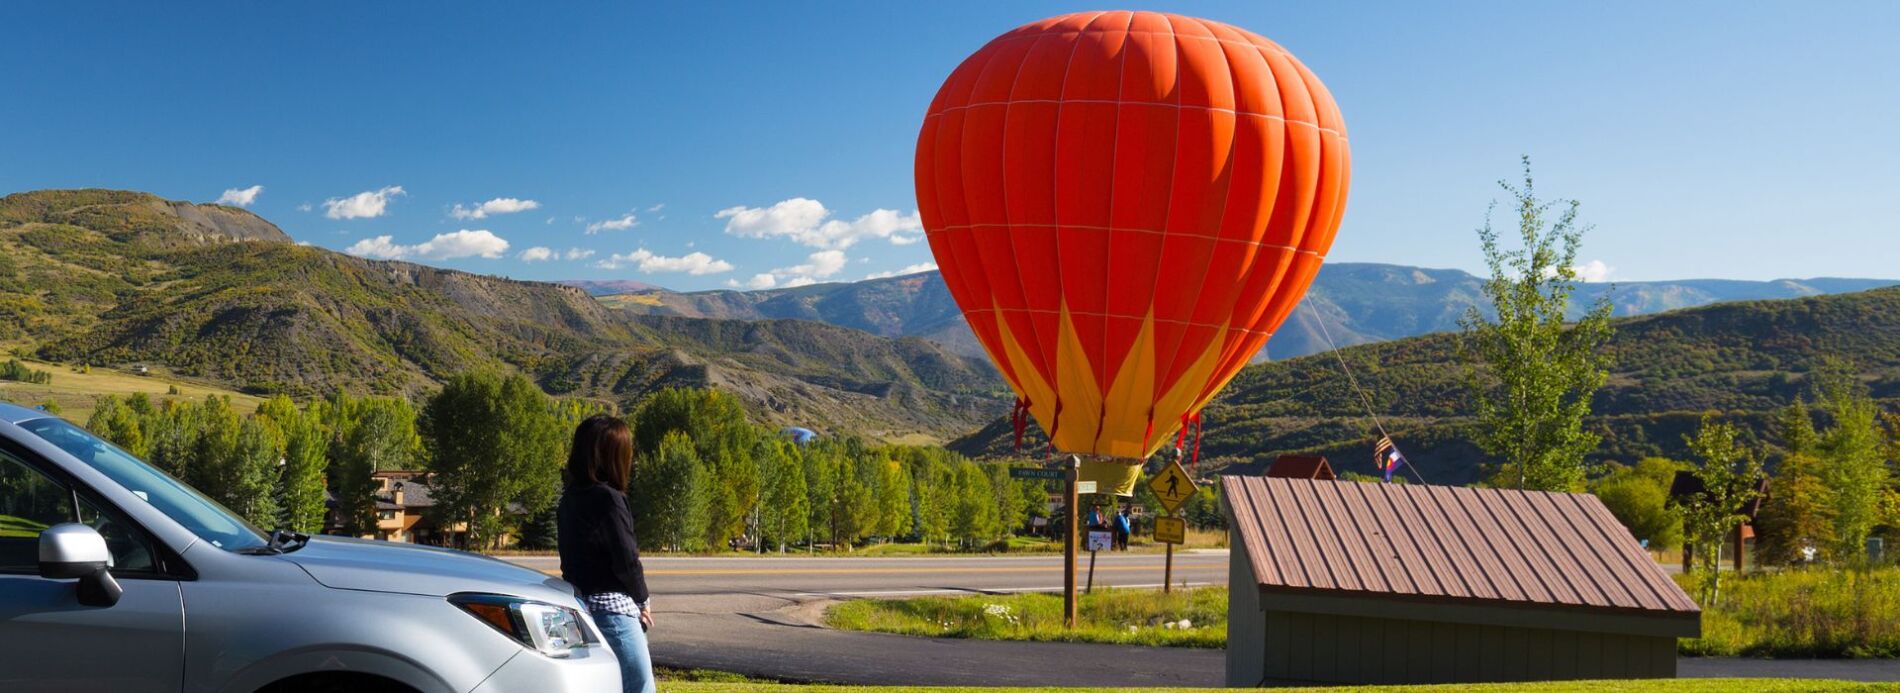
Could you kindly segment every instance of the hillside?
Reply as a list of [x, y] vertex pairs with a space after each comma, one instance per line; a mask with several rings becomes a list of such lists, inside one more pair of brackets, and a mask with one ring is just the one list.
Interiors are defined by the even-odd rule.
[[763, 420], [885, 437], [940, 437], [962, 433], [1000, 406], [999, 382], [988, 365], [919, 340], [892, 340], [836, 326], [793, 321], [723, 324], [719, 321], [635, 316], [606, 308], [577, 287], [511, 280], [392, 261], [373, 261], [292, 243], [278, 228], [244, 210], [167, 201], [142, 193], [83, 190], [22, 193], [0, 198], [0, 323], [13, 328], [0, 341], [39, 359], [110, 366], [146, 363], [168, 375], [257, 393], [286, 392], [305, 397], [338, 389], [414, 395], [456, 372], [474, 369], [516, 370], [530, 375], [551, 392], [628, 403], [657, 386], [720, 384], [740, 392]]
[[[1801, 299], [1726, 303], [1616, 321], [1616, 332], [1609, 348], [1614, 364], [1607, 386], [1596, 396], [1591, 427], [1605, 436], [1597, 458], [1630, 462], [1647, 455], [1683, 456], [1682, 435], [1692, 431], [1702, 412], [1715, 409], [1760, 434], [1773, 410], [1807, 391], [1806, 373], [1826, 357], [1849, 358], [1877, 397], [1891, 408], [1900, 404], [1900, 287]], [[1251, 366], [1242, 371], [1205, 413], [1204, 456], [1221, 463], [1263, 463], [1284, 452], [1319, 452], [1331, 458], [1336, 468], [1371, 473], [1372, 437], [1363, 412], [1332, 353]], [[1440, 334], [1345, 348], [1340, 351], [1401, 447], [1432, 483], [1465, 483], [1478, 478], [1480, 455], [1461, 429], [1471, 424], [1453, 334]], [[1005, 425], [995, 420], [981, 432], [958, 441], [952, 447], [971, 453], [1005, 451], [1010, 447]]]
[[[682, 293], [652, 288], [617, 293], [598, 282], [572, 282], [589, 287], [605, 305], [634, 313], [751, 320], [789, 318], [820, 321], [863, 330], [889, 337], [914, 336], [941, 344], [957, 353], [982, 358], [983, 353], [962, 319], [938, 272], [928, 272], [900, 277], [757, 291], [715, 291]], [[1335, 263], [1324, 265], [1305, 299], [1307, 306], [1295, 311], [1257, 360], [1281, 360], [1326, 351], [1327, 341], [1313, 318], [1313, 308], [1326, 317], [1326, 329], [1336, 344], [1346, 346], [1458, 330], [1458, 320], [1481, 301], [1481, 279], [1466, 272], [1369, 263]], [[1697, 280], [1580, 284], [1577, 299], [1578, 310], [1602, 296], [1610, 299], [1615, 316], [1643, 315], [1728, 301], [1795, 298], [1865, 290], [1900, 283], [1892, 280], [1822, 278], [1772, 281]]]

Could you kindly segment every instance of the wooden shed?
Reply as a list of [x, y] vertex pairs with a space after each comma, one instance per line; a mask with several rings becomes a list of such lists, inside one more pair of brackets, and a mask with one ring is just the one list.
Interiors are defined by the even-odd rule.
[[1359, 683], [1449, 683], [1675, 676], [1677, 639], [1700, 633], [1700, 610], [1593, 495], [1451, 487], [1226, 476], [1220, 481], [1231, 534], [1229, 631], [1225, 677], [1229, 686], [1300, 682]]

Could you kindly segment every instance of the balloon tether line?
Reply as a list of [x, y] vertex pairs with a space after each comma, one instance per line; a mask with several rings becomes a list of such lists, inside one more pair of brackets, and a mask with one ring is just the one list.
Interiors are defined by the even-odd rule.
[[[1363, 388], [1359, 385], [1348, 364], [1331, 338], [1322, 315], [1310, 302], [1301, 301], [1312, 315], [1331, 351], [1335, 356], [1351, 387], [1355, 392], [1363, 405], [1367, 416], [1382, 437], [1389, 439], [1390, 435], [1383, 426], [1371, 403], [1370, 399]], [[1422, 484], [1426, 483], [1408, 457], [1405, 461], [1405, 467]]]

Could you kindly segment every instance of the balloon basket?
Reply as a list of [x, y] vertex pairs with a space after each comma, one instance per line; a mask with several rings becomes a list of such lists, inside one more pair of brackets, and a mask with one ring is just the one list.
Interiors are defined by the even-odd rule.
[[1096, 493], [1106, 495], [1133, 496], [1143, 467], [1143, 461], [1139, 459], [1119, 458], [1095, 458], [1083, 457], [1078, 472], [1078, 480], [1083, 482], [1094, 481], [1097, 489]]

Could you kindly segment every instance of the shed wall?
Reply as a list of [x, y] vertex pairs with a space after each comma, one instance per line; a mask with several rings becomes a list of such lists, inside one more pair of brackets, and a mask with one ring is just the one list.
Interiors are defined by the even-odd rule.
[[[1229, 685], [1257, 685], [1262, 679], [1374, 684], [1455, 683], [1580, 679], [1672, 678], [1676, 671], [1676, 640], [1671, 637], [1643, 636], [1273, 611], [1264, 611], [1251, 619], [1264, 637], [1247, 638], [1248, 651], [1258, 653], [1258, 664], [1236, 666], [1234, 643], [1230, 642]], [[1253, 677], [1251, 681], [1235, 681], [1235, 673]]]

